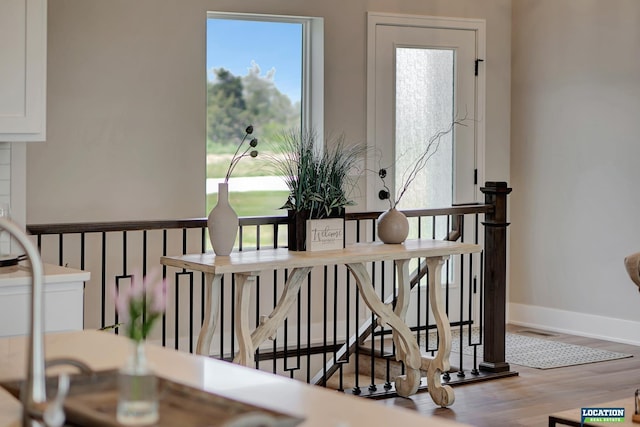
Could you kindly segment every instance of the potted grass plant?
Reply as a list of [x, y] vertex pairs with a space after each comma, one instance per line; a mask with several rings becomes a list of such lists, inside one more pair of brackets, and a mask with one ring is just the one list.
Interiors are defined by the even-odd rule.
[[[359, 173], [358, 164], [366, 151], [366, 146], [359, 144], [346, 146], [344, 134], [330, 140], [324, 150], [318, 147], [316, 133], [311, 131], [291, 130], [282, 134], [280, 152], [274, 162], [277, 173], [282, 176], [289, 190], [288, 198], [282, 208], [288, 209], [288, 250], [307, 250], [307, 221], [329, 218], [342, 218], [343, 225], [345, 207], [355, 204], [350, 196], [355, 186]], [[337, 231], [323, 230], [324, 234], [330, 233], [334, 238]], [[343, 229], [339, 232], [343, 235]]]

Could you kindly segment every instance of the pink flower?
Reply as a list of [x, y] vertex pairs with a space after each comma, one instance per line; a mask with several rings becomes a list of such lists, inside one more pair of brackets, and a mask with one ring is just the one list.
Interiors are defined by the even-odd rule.
[[131, 285], [127, 289], [121, 286], [119, 290], [114, 283], [112, 287], [112, 294], [114, 298], [116, 309], [120, 317], [121, 322], [125, 324], [125, 329], [128, 336], [133, 340], [140, 341], [146, 338], [152, 327], [154, 322], [165, 311], [167, 296], [167, 289], [166, 280], [162, 279], [157, 269], [145, 277], [143, 277], [137, 272], [131, 275]]
[[152, 300], [151, 307], [151, 311], [155, 313], [162, 313], [166, 310], [167, 296], [167, 286], [166, 279], [162, 280], [153, 287]]
[[131, 298], [142, 298], [146, 291], [145, 278], [143, 277], [140, 281], [139, 277], [143, 275], [138, 271], [135, 271], [131, 276], [131, 283], [130, 292]]

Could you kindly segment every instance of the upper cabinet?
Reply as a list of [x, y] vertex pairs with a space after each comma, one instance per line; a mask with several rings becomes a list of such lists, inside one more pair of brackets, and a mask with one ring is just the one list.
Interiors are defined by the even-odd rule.
[[47, 0], [0, 0], [0, 141], [44, 141], [46, 136], [46, 72]]

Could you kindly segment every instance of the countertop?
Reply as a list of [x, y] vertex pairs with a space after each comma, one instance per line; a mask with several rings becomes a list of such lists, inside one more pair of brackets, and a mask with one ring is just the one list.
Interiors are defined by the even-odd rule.
[[[148, 357], [154, 370], [162, 377], [204, 390], [259, 406], [305, 418], [302, 427], [353, 427], [365, 425], [369, 427], [409, 426], [426, 425], [437, 427], [460, 426], [464, 424], [436, 417], [427, 417], [410, 410], [386, 405], [382, 402], [347, 395], [287, 378], [202, 356], [193, 355], [154, 345], [147, 344]], [[72, 357], [83, 361], [96, 370], [114, 369], [123, 365], [130, 348], [129, 339], [107, 332], [86, 330], [77, 332], [49, 334], [45, 337], [46, 358]], [[25, 376], [26, 345], [25, 337], [0, 338], [0, 379], [15, 379]], [[20, 403], [0, 388], [0, 427], [18, 427], [20, 422]]]
[[[90, 272], [49, 264], [43, 264], [44, 272], [44, 284], [55, 283], [62, 283], [84, 281], [90, 280]], [[0, 269], [0, 287], [19, 286], [23, 286], [31, 283], [31, 273], [30, 268], [27, 263], [21, 262], [16, 271], [4, 272]]]

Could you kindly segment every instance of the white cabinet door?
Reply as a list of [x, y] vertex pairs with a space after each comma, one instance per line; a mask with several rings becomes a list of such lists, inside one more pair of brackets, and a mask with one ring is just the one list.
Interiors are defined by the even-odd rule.
[[[84, 282], [90, 279], [90, 272], [48, 264], [43, 264], [44, 271], [43, 282], [43, 304], [44, 326], [45, 332], [56, 332], [78, 330], [83, 330], [84, 306]], [[21, 267], [14, 271], [0, 271], [0, 337], [29, 334], [31, 293], [31, 271], [27, 268]]]
[[1, 0], [0, 6], [0, 141], [45, 141], [46, 115], [46, 32], [47, 6], [46, 0]]

